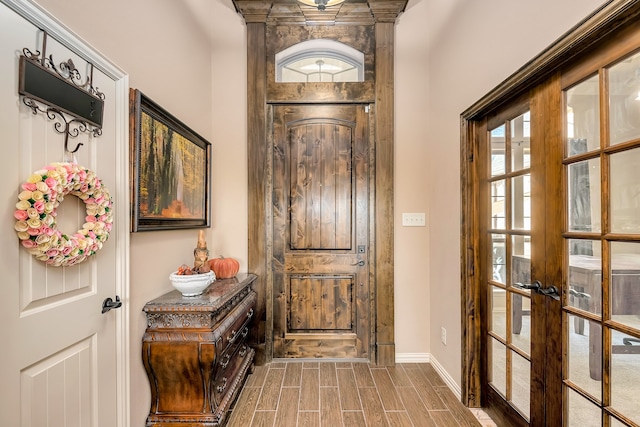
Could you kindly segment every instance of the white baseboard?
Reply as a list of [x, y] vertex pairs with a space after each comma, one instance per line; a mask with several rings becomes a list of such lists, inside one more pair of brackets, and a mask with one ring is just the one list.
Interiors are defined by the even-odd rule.
[[459, 400], [461, 399], [461, 388], [443, 367], [438, 362], [432, 355], [429, 360], [431, 364], [446, 384]]
[[455, 381], [430, 353], [396, 353], [396, 363], [430, 363], [440, 376], [445, 383], [451, 390], [455, 394], [458, 399], [461, 399], [461, 389]]
[[430, 363], [430, 353], [396, 353], [396, 363]]

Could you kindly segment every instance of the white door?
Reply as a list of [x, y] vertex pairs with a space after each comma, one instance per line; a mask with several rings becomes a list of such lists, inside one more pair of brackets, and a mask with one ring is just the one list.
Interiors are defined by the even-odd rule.
[[[101, 314], [102, 303], [108, 297], [115, 299], [116, 293], [126, 302], [128, 226], [126, 100], [126, 75], [104, 61], [71, 34], [32, 5], [24, 2], [10, 2], [14, 5], [0, 4], [0, 205], [0, 234], [2, 241], [0, 248], [0, 317], [2, 350], [0, 354], [0, 425], [8, 427], [87, 427], [92, 426], [109, 427], [125, 425], [127, 417], [126, 356], [126, 308]], [[84, 80], [90, 72], [85, 57], [96, 65], [93, 71], [93, 85], [105, 94], [104, 124], [101, 137], [85, 133], [69, 140], [72, 149], [79, 142], [83, 143], [76, 155], [77, 163], [95, 172], [114, 198], [114, 226], [103, 248], [83, 263], [68, 267], [51, 267], [37, 260], [20, 245], [14, 227], [14, 213], [20, 187], [32, 173], [51, 163], [65, 161], [64, 137], [53, 128], [59, 117], [51, 120], [43, 113], [34, 114], [18, 94], [19, 59], [25, 47], [34, 53], [43, 51], [43, 32], [38, 28], [47, 28], [46, 56], [51, 55], [55, 64], [72, 59]], [[67, 195], [57, 211], [56, 225], [65, 234], [81, 229], [86, 215], [85, 205], [76, 196]], [[19, 15], [13, 8], [22, 9]]]

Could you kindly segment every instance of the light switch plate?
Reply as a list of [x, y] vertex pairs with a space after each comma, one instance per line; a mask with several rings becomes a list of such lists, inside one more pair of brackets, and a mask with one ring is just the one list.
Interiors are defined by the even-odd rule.
[[402, 213], [402, 226], [411, 226], [422, 227], [426, 226], [425, 213]]

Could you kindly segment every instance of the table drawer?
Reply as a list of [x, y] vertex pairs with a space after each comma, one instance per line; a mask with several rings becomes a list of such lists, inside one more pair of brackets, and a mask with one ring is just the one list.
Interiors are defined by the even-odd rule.
[[224, 356], [223, 360], [220, 361], [220, 367], [221, 369], [215, 379], [213, 393], [216, 404], [220, 405], [226, 394], [231, 391], [235, 390], [238, 386], [237, 382], [240, 380], [239, 375], [241, 367], [242, 367], [246, 357], [253, 351], [244, 341], [237, 346], [233, 346], [236, 351], [226, 353], [230, 356]]
[[257, 294], [253, 293], [234, 310], [229, 318], [229, 326], [222, 331], [220, 344], [221, 352], [219, 353], [221, 357], [225, 355], [232, 346], [243, 338], [246, 337], [249, 331], [249, 324], [254, 314], [254, 307]]

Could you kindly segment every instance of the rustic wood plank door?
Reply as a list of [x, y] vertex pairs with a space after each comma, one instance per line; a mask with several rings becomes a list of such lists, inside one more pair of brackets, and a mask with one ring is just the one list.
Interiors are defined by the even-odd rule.
[[370, 199], [368, 117], [364, 105], [282, 105], [273, 107], [273, 240], [272, 259], [274, 338], [274, 358], [370, 358], [371, 302], [369, 280]]

